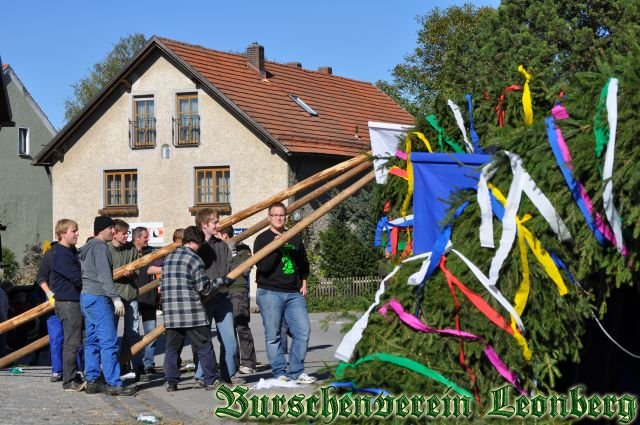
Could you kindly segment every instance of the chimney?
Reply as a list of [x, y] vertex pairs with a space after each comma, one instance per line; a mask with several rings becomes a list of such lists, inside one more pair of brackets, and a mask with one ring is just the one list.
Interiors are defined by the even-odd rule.
[[332, 75], [332, 67], [327, 66], [325, 67], [318, 67], [318, 72], [321, 73], [325, 74]]
[[298, 62], [289, 62], [285, 64], [287, 65], [286, 66], [295, 68], [302, 69], [302, 63]]
[[247, 47], [246, 53], [248, 64], [258, 71], [260, 74], [261, 78], [266, 78], [266, 72], [264, 66], [264, 47], [256, 42], [255, 42]]

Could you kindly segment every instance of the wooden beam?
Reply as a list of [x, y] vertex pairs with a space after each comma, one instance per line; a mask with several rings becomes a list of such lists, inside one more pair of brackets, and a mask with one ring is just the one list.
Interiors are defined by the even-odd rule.
[[46, 347], [49, 343], [49, 334], [5, 356], [0, 359], [0, 368], [4, 368], [11, 365], [16, 361], [25, 356], [44, 347]]
[[[373, 180], [375, 175], [372, 171], [344, 190], [338, 195], [323, 205], [283, 234], [280, 238], [273, 241], [234, 269], [226, 276], [233, 280], [238, 277], [247, 269], [256, 264], [267, 256], [290, 240], [296, 235], [325, 214]], [[147, 345], [166, 330], [164, 325], [159, 325], [149, 333], [150, 339], [145, 337], [140, 341], [132, 346], [129, 353], [124, 353], [120, 359], [121, 363], [134, 356], [139, 352]]]
[[[315, 199], [321, 195], [356, 176], [370, 167], [371, 163], [363, 163], [330, 181], [287, 206], [287, 213], [289, 214]], [[240, 234], [230, 239], [228, 243], [237, 243], [255, 234], [268, 225], [268, 220], [265, 218], [247, 229]]]

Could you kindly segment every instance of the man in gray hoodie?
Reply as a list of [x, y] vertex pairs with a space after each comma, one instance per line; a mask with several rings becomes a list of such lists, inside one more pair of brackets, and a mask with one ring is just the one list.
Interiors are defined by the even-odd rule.
[[[119, 396], [132, 395], [136, 392], [135, 386], [124, 387], [120, 377], [120, 367], [118, 359], [117, 318], [124, 315], [124, 304], [116, 292], [113, 280], [113, 268], [112, 257], [106, 243], [112, 240], [114, 233], [114, 221], [108, 216], [97, 216], [94, 221], [94, 238], [87, 242], [79, 251], [82, 270], [82, 289], [80, 297], [81, 310], [85, 320], [86, 339], [85, 344], [85, 377], [87, 384], [85, 391], [89, 394], [103, 392], [109, 395]], [[101, 372], [106, 382], [106, 387], [100, 380]]]

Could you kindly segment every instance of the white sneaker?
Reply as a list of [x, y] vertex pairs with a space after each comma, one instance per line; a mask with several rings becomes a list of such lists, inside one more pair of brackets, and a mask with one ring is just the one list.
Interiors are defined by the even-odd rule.
[[278, 381], [283, 382], [287, 382], [291, 381], [287, 376], [283, 375], [279, 376], [280, 377], [274, 378]]
[[309, 375], [304, 372], [300, 374], [296, 380], [296, 383], [301, 384], [310, 384], [316, 381], [317, 379], [318, 378]]
[[252, 374], [256, 372], [256, 369], [245, 366], [241, 366], [238, 368], [238, 372], [241, 374]]

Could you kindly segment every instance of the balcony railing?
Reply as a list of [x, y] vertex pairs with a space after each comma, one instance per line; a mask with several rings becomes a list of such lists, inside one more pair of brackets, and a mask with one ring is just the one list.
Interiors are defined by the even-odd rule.
[[200, 142], [200, 119], [199, 115], [183, 115], [178, 118], [173, 119], [174, 128], [173, 143], [175, 147], [187, 147], [198, 146]]
[[130, 127], [130, 147], [133, 149], [139, 149], [154, 148], [156, 143], [156, 120], [153, 116], [148, 118], [140, 118], [133, 121], [129, 121]]

